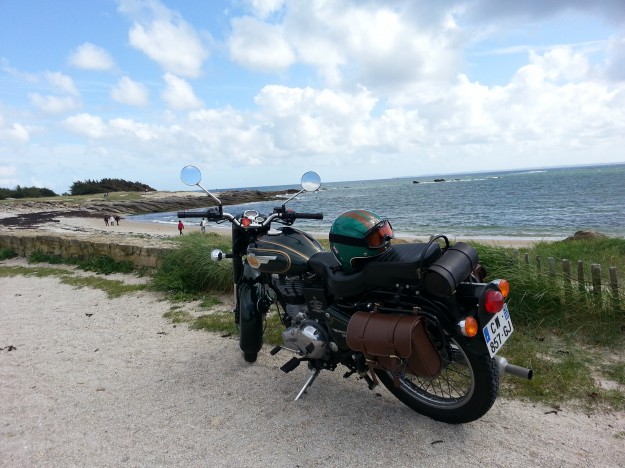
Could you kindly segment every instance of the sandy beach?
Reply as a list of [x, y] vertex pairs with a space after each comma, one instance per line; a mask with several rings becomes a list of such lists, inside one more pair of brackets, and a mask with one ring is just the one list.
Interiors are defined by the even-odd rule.
[[[94, 235], [124, 236], [122, 235], [165, 238], [179, 235], [176, 224], [170, 224], [151, 222], [138, 222], [127, 216], [123, 216], [119, 223], [114, 225], [106, 225], [102, 217], [83, 217], [67, 216], [60, 212], [53, 222], [46, 222], [30, 230], [41, 232], [71, 234], [82, 237]], [[456, 238], [451, 234], [447, 234], [451, 242], [462, 241], [474, 241], [482, 244], [515, 248], [529, 247], [540, 240], [535, 238], [482, 238], [476, 239]], [[196, 220], [184, 220], [185, 226], [184, 233], [198, 232], [201, 230]], [[230, 236], [230, 230], [226, 228], [220, 228], [207, 224], [206, 232], [213, 232], [225, 236]], [[429, 236], [399, 237], [402, 241], [413, 242], [427, 242]], [[0, 219], [7, 218], [26, 210], [3, 211], [0, 206]], [[315, 237], [322, 238], [328, 238], [326, 233], [314, 233]], [[7, 229], [0, 225], [0, 231]]]

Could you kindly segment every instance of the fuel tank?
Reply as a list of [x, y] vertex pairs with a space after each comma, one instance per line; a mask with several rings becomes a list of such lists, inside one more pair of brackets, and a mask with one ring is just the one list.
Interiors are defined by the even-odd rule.
[[284, 227], [279, 229], [270, 231], [255, 242], [249, 245], [247, 251], [247, 261], [250, 266], [263, 273], [298, 275], [306, 271], [309, 257], [323, 250], [321, 246], [314, 238], [302, 231], [289, 227]]

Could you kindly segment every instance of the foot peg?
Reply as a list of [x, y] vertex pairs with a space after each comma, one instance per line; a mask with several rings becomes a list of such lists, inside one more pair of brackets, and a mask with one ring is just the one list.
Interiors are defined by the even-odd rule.
[[295, 357], [294, 357], [286, 363], [280, 368], [284, 373], [288, 373], [298, 367], [301, 362], [301, 360]]

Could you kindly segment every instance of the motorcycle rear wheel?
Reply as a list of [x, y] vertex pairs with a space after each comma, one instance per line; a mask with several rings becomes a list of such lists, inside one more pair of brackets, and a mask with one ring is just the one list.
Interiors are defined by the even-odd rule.
[[435, 420], [452, 424], [466, 423], [481, 418], [492, 406], [498, 393], [499, 381], [498, 367], [495, 360], [490, 357], [486, 348], [478, 343], [470, 343], [460, 338], [448, 338], [451, 351], [449, 358], [443, 361], [443, 369], [437, 378], [420, 377], [402, 373], [399, 378], [399, 387], [395, 386], [392, 372], [380, 369], [375, 370], [379, 379], [392, 394], [412, 409]]

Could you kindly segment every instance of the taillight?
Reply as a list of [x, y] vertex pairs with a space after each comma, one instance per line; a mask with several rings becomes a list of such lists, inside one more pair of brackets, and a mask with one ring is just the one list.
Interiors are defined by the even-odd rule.
[[505, 300], [504, 295], [499, 290], [491, 289], [485, 292], [483, 305], [485, 310], [490, 313], [497, 313], [502, 310]]

